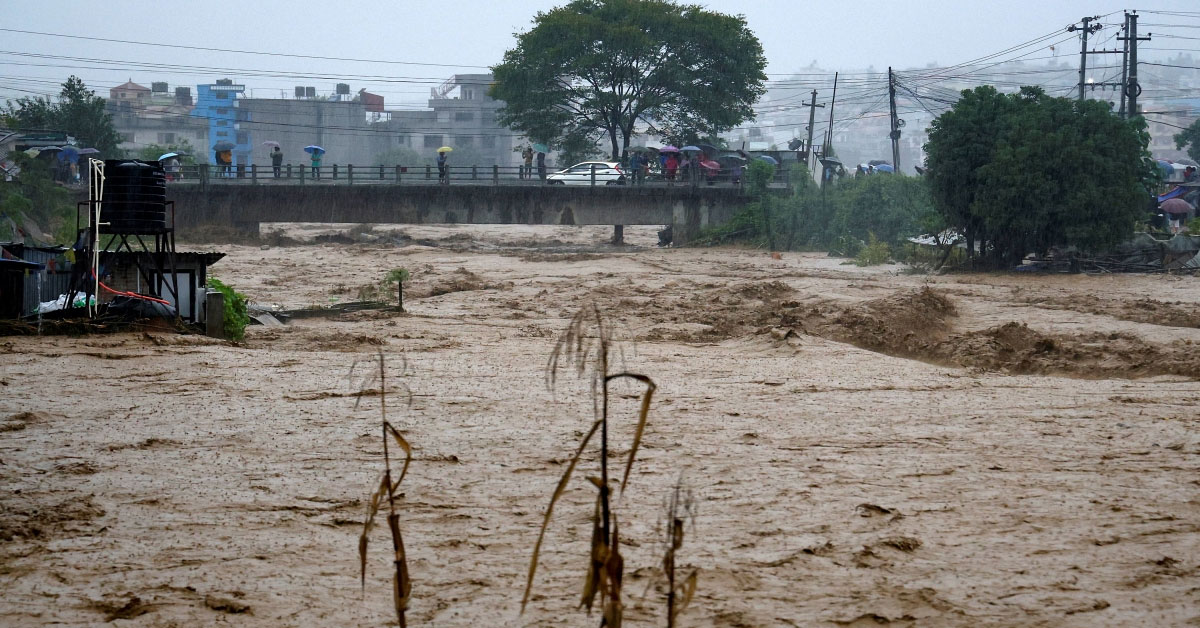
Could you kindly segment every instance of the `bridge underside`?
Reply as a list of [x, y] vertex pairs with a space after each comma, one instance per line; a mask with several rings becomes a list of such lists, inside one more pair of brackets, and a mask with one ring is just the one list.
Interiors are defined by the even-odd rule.
[[256, 231], [262, 222], [384, 223], [389, 224], [535, 224], [558, 225], [673, 225], [676, 242], [684, 243], [694, 238], [701, 228], [726, 222], [747, 200], [736, 187], [574, 187], [552, 186], [523, 187], [457, 186], [287, 186], [171, 184], [168, 188], [168, 198], [175, 201], [177, 229], [185, 232], [189, 226], [221, 225]]

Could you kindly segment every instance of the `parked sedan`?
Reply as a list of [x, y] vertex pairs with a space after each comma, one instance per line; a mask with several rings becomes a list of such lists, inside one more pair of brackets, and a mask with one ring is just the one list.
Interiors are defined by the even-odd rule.
[[597, 185], [622, 185], [626, 184], [626, 178], [618, 162], [607, 162], [591, 161], [580, 163], [563, 170], [547, 175], [547, 183], [557, 185], [592, 185], [591, 175], [593, 165], [595, 169], [595, 179]]

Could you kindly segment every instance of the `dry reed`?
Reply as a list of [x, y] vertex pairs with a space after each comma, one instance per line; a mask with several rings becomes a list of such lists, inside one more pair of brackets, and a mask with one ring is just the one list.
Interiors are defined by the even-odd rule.
[[[386, 395], [387, 391], [386, 372], [383, 353], [378, 352], [378, 376], [385, 469], [377, 489], [371, 495], [366, 518], [359, 542], [359, 551], [361, 574], [361, 584], [365, 595], [365, 585], [368, 539], [376, 517], [386, 496], [388, 508], [387, 520], [393, 542], [395, 575], [393, 583], [393, 600], [400, 628], [406, 628], [406, 612], [411, 593], [411, 583], [403, 540], [399, 525], [399, 515], [396, 511], [396, 491], [406, 475], [412, 459], [412, 448], [398, 430], [387, 421]], [[388, 440], [394, 440], [405, 454], [404, 464], [397, 479], [393, 483]]]
[[609, 385], [615, 380], [631, 379], [644, 385], [634, 436], [622, 477], [620, 488], [624, 492], [645, 429], [652, 397], [657, 385], [648, 376], [626, 371], [609, 373], [610, 353], [613, 347], [611, 331], [599, 309], [595, 304], [583, 307], [572, 319], [556, 344], [547, 365], [547, 385], [553, 390], [559, 369], [573, 367], [579, 376], [587, 374], [590, 368], [595, 421], [579, 443], [555, 489], [546, 510], [531, 558], [521, 608], [523, 613], [531, 594], [541, 548], [556, 503], [562, 495], [581, 457], [596, 433], [600, 433], [600, 476], [587, 478], [598, 490], [592, 521], [592, 539], [589, 566], [580, 604], [591, 612], [597, 595], [602, 597], [602, 627], [619, 628], [622, 618], [621, 586], [623, 577], [623, 558], [621, 554], [617, 518], [611, 507], [608, 464]]

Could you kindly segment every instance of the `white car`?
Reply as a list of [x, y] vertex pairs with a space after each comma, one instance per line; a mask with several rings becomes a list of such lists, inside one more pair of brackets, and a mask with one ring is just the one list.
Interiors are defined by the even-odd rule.
[[547, 175], [547, 183], [554, 185], [592, 185], [591, 175], [593, 166], [595, 167], [595, 185], [622, 185], [626, 184], [626, 178], [618, 162], [610, 162], [590, 161], [580, 163], [563, 170]]

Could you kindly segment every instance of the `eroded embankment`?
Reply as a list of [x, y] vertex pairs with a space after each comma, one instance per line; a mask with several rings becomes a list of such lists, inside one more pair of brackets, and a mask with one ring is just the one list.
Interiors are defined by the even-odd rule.
[[[927, 287], [898, 291], [881, 298], [850, 304], [815, 297], [800, 301], [801, 295], [781, 281], [771, 281], [722, 286], [700, 284], [689, 290], [671, 291], [685, 296], [663, 297], [664, 290], [644, 297], [638, 292], [619, 300], [617, 309], [650, 322], [641, 337], [648, 340], [715, 341], [744, 336], [773, 333], [777, 338], [798, 335], [818, 336], [886, 354], [960, 367], [1017, 373], [1059, 374], [1083, 377], [1136, 377], [1171, 374], [1200, 378], [1200, 357], [1187, 346], [1176, 347], [1150, 342], [1130, 333], [1051, 333], [1033, 328], [1017, 320], [973, 331], [959, 317], [954, 301], [942, 291]], [[616, 291], [603, 288], [596, 290], [596, 297], [608, 296]]]

